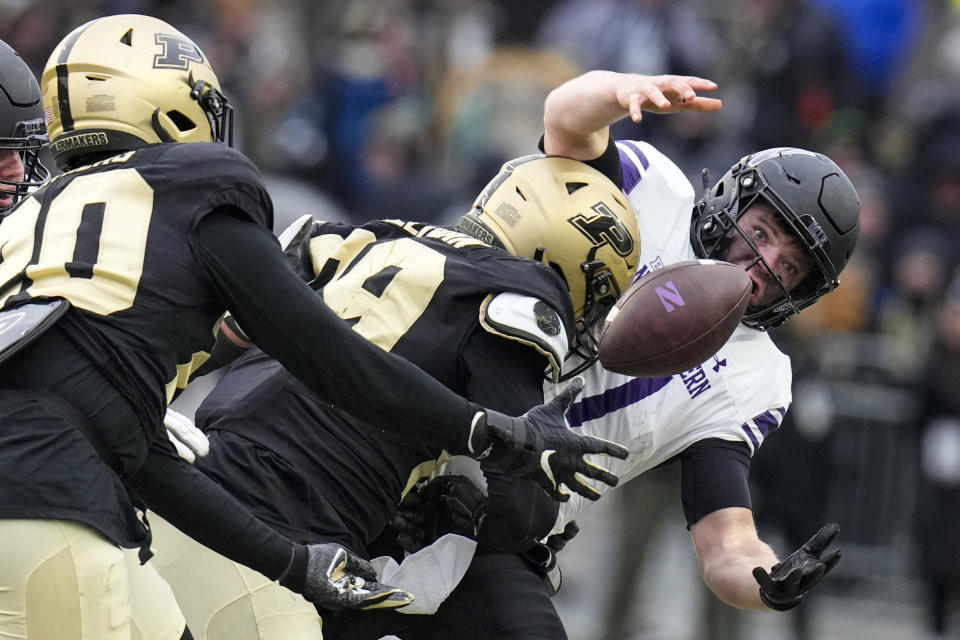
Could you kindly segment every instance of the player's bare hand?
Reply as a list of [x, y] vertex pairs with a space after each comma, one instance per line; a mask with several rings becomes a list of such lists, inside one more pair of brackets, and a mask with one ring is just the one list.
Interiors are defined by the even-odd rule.
[[629, 111], [629, 115], [634, 122], [641, 122], [643, 111], [661, 114], [673, 113], [685, 111], [713, 112], [722, 108], [722, 100], [701, 96], [698, 92], [714, 91], [718, 85], [710, 80], [694, 76], [661, 75], [651, 76], [636, 74], [629, 74], [624, 77], [617, 90], [617, 98], [623, 108]]

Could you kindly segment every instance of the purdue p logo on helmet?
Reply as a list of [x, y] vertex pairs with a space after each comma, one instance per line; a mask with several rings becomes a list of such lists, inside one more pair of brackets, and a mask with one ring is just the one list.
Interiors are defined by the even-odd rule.
[[52, 153], [60, 169], [72, 168], [82, 156], [124, 151], [165, 142], [232, 142], [232, 110], [221, 92], [219, 82], [204, 53], [192, 40], [162, 20], [143, 15], [117, 15], [97, 19], [80, 26], [64, 38], [51, 54], [41, 77], [44, 99], [44, 110]]
[[576, 374], [596, 358], [596, 340], [592, 332], [622, 292], [630, 286], [636, 268], [639, 251], [639, 233], [635, 214], [621, 190], [606, 176], [584, 163], [565, 158], [530, 155], [507, 162], [476, 200], [471, 211], [460, 220], [457, 229], [518, 256], [532, 258], [553, 268], [567, 283], [577, 324], [577, 340], [573, 352], [583, 359], [584, 364], [574, 370], [565, 372], [565, 378]]

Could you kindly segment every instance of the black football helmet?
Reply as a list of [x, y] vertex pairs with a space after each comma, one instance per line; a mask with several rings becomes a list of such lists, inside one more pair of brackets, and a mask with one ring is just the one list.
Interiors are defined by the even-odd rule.
[[[31, 70], [16, 52], [4, 42], [0, 40], [0, 150], [14, 150], [18, 152], [24, 165], [24, 177], [20, 181], [0, 176], [0, 185], [13, 188], [13, 202], [15, 203], [49, 176], [47, 169], [40, 163], [38, 151], [48, 143], [43, 115], [42, 100], [39, 85]], [[4, 207], [0, 206], [0, 218], [12, 205]]]
[[859, 198], [850, 180], [832, 160], [821, 154], [796, 148], [782, 147], [759, 151], [743, 158], [729, 169], [712, 188], [707, 189], [709, 180], [704, 169], [704, 195], [694, 207], [692, 218], [691, 239], [696, 254], [702, 258], [723, 259], [735, 233], [740, 234], [754, 249], [760, 262], [773, 274], [773, 270], [761, 257], [753, 243], [736, 224], [743, 212], [759, 198], [768, 203], [781, 217], [785, 228], [791, 230], [812, 257], [813, 268], [805, 280], [790, 292], [783, 288], [783, 297], [761, 308], [748, 307], [743, 323], [753, 328], [765, 330], [782, 324], [787, 318], [813, 303], [838, 286], [838, 276], [854, 251], [859, 229]]

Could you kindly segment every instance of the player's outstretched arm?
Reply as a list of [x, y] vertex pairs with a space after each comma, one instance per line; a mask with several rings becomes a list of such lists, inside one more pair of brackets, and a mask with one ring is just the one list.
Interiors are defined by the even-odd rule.
[[505, 460], [501, 467], [513, 476], [533, 479], [559, 499], [566, 499], [559, 489], [560, 484], [593, 499], [596, 492], [582, 481], [585, 476], [615, 485], [615, 476], [583, 459], [584, 454], [595, 453], [626, 457], [625, 448], [598, 439], [579, 436], [565, 427], [563, 413], [577, 392], [569, 393], [516, 418], [489, 410], [462, 398], [402, 357], [386, 352], [358, 334], [336, 315], [290, 267], [269, 231], [226, 213], [215, 212], [204, 217], [191, 235], [192, 249], [241, 327], [262, 350], [275, 358], [317, 394], [362, 421], [407, 438], [439, 445], [451, 452]]
[[726, 603], [739, 608], [761, 610], [772, 609], [782, 611], [798, 606], [803, 598], [839, 561], [840, 549], [826, 551], [839, 530], [835, 524], [827, 525], [798, 550], [780, 562], [769, 546], [759, 539], [750, 509], [735, 507], [717, 510], [707, 515], [691, 526], [690, 530], [704, 580], [713, 592]]
[[544, 149], [546, 153], [586, 161], [598, 158], [606, 148], [609, 134], [608, 125], [628, 116], [635, 122], [641, 121], [643, 111], [662, 114], [689, 111], [711, 112], [722, 108], [721, 100], [701, 96], [697, 92], [712, 91], [718, 87], [712, 80], [692, 76], [624, 74], [608, 71], [595, 70], [584, 73], [551, 91], [544, 104]]
[[195, 540], [226, 557], [251, 568], [301, 594], [315, 605], [329, 610], [387, 608], [402, 607], [414, 601], [411, 593], [378, 582], [372, 565], [335, 543], [303, 545], [287, 539], [263, 523], [221, 486], [188, 463], [176, 456], [159, 441], [152, 446], [140, 470], [126, 480], [151, 510]]

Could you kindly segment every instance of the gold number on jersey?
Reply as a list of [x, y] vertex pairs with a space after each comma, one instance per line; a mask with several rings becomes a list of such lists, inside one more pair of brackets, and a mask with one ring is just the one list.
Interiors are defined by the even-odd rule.
[[[340, 242], [322, 241], [336, 236], [320, 236], [311, 243], [311, 253], [315, 265], [324, 265], [328, 258], [339, 260], [341, 268], [333, 280], [323, 288], [324, 301], [341, 317], [347, 320], [357, 320], [353, 329], [388, 352], [412, 326], [427, 308], [444, 277], [445, 257], [439, 252], [413, 239], [404, 238], [373, 245], [356, 263], [351, 264], [351, 259], [375, 238], [366, 230], [358, 230]], [[352, 268], [343, 271], [349, 263]], [[354, 237], [358, 232], [365, 235]]]
[[[119, 169], [106, 174], [93, 174], [75, 177], [50, 203], [40, 239], [33, 234], [42, 205], [32, 198], [25, 202], [0, 225], [0, 257], [0, 284], [9, 282], [23, 271], [31, 282], [25, 289], [32, 296], [62, 296], [75, 306], [104, 316], [128, 308], [133, 304], [143, 269], [148, 229], [153, 209], [153, 190], [134, 169]], [[0, 304], [19, 290], [9, 290], [0, 295]]]

